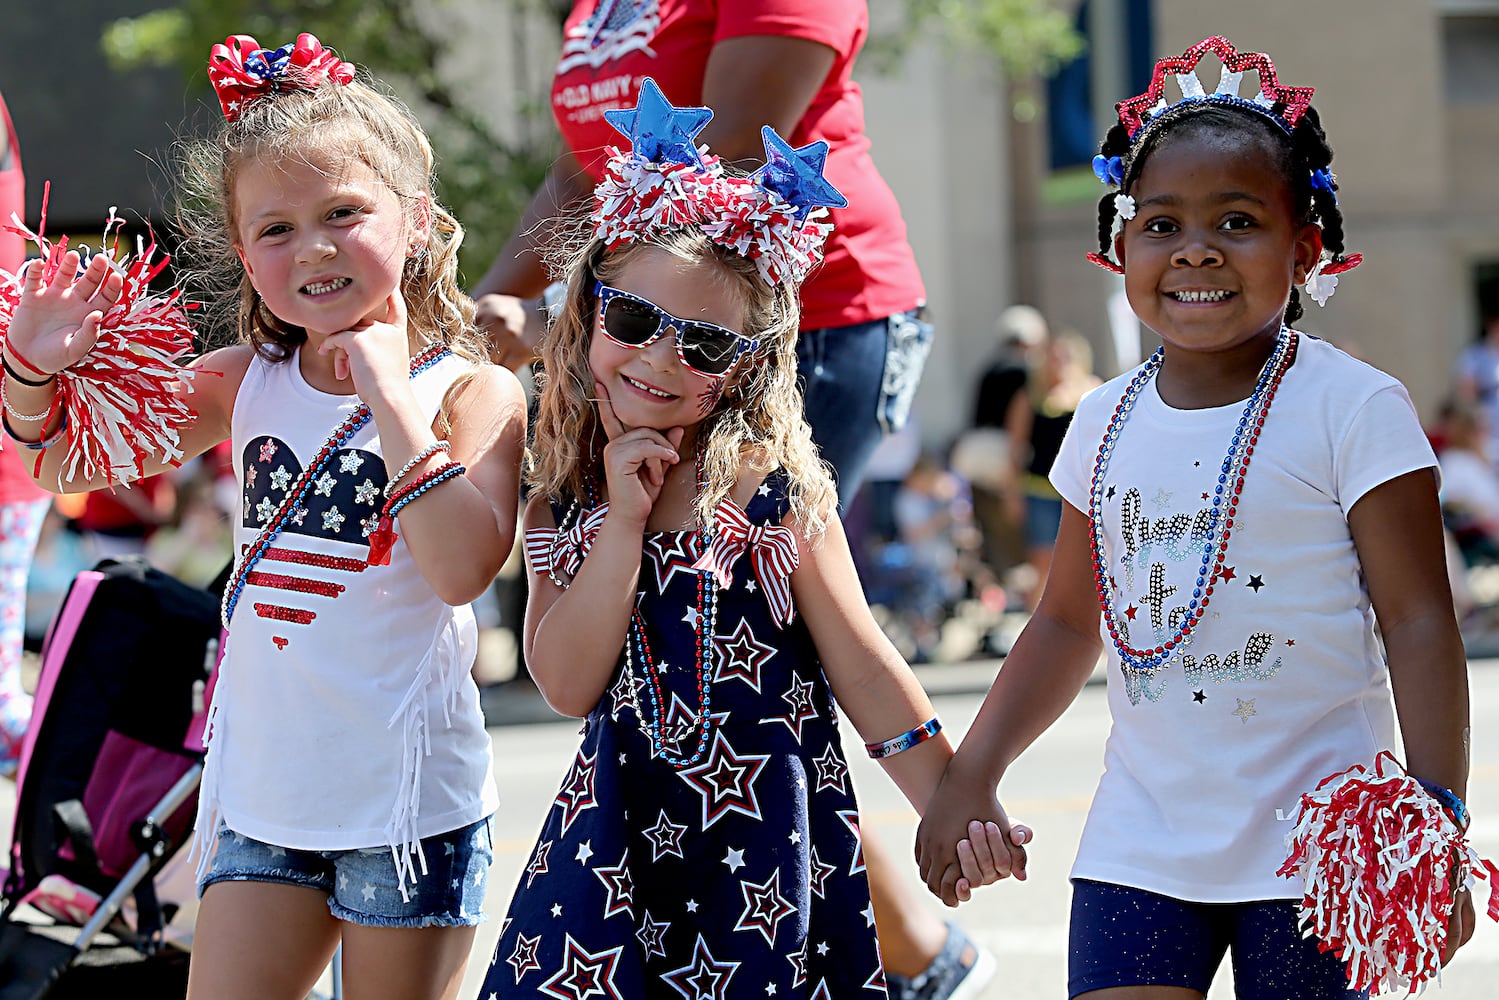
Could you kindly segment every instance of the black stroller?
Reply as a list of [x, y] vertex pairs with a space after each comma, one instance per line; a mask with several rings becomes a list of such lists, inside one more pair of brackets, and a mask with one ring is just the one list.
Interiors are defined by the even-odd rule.
[[[220, 644], [218, 600], [211, 592], [186, 585], [137, 559], [106, 560], [75, 579], [45, 639], [31, 726], [25, 739], [17, 775], [18, 801], [0, 919], [0, 1000], [32, 1000], [82, 995], [93, 970], [117, 993], [131, 980], [141, 987], [124, 993], [162, 995], [164, 982], [185, 990], [186, 954], [161, 945], [178, 904], [157, 894], [157, 877], [192, 827], [202, 758], [201, 735]], [[53, 922], [17, 919], [41, 912]], [[101, 947], [109, 937], [119, 942], [116, 948]]]

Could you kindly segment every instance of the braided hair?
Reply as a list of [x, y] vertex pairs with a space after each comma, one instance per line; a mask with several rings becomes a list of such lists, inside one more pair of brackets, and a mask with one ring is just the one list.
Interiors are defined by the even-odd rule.
[[[1104, 158], [1120, 157], [1124, 163], [1120, 191], [1126, 194], [1140, 175], [1148, 158], [1175, 137], [1205, 132], [1241, 135], [1247, 129], [1257, 132], [1290, 186], [1297, 216], [1321, 226], [1323, 245], [1336, 264], [1344, 260], [1343, 218], [1336, 199], [1336, 183], [1330, 180], [1325, 188], [1312, 185], [1312, 171], [1329, 169], [1333, 155], [1315, 108], [1308, 106], [1289, 136], [1263, 114], [1231, 104], [1206, 101], [1184, 101], [1170, 107], [1149, 121], [1132, 144], [1126, 126], [1117, 122], [1107, 133], [1099, 151]], [[1113, 229], [1116, 216], [1115, 191], [1103, 196], [1098, 205], [1098, 253], [1107, 260], [1113, 249]], [[1293, 286], [1284, 318], [1285, 324], [1295, 323], [1303, 314], [1298, 292]]]

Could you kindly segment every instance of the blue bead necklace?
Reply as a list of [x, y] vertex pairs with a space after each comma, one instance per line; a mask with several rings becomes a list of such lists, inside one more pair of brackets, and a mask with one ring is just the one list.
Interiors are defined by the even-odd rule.
[[1153, 647], [1137, 648], [1126, 643], [1114, 605], [1105, 558], [1105, 535], [1102, 513], [1108, 467], [1121, 432], [1142, 391], [1161, 368], [1165, 347], [1158, 349], [1132, 377], [1111, 418], [1095, 460], [1089, 496], [1090, 543], [1097, 594], [1108, 631], [1126, 673], [1152, 675], [1165, 667], [1191, 640], [1195, 628], [1205, 612], [1224, 563], [1238, 505], [1253, 452], [1280, 381], [1296, 356], [1299, 333], [1284, 326], [1242, 413], [1222, 463], [1209, 516], [1207, 540], [1203, 543], [1201, 563], [1184, 618], [1167, 640]]

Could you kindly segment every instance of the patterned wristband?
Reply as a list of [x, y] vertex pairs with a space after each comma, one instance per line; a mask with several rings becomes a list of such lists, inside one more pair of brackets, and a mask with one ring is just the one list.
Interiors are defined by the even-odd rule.
[[866, 750], [871, 758], [878, 759], [889, 757], [907, 750], [936, 736], [943, 729], [938, 719], [933, 717], [915, 728], [886, 741], [866, 744]]
[[1466, 831], [1469, 825], [1470, 819], [1466, 805], [1449, 789], [1437, 783], [1420, 778], [1415, 778], [1421, 787], [1447, 811], [1461, 831]]
[[22, 447], [34, 451], [43, 451], [55, 444], [62, 439], [67, 428], [68, 423], [66, 410], [61, 412], [63, 418], [55, 432], [51, 436], [39, 441], [32, 441], [19, 437], [12, 428], [9, 421], [4, 415], [0, 413], [0, 427], [3, 427], [5, 434]]

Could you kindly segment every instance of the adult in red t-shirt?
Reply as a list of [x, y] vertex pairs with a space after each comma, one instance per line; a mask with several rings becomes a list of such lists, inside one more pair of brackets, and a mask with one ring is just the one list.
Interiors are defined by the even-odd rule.
[[[834, 468], [842, 506], [854, 496], [866, 463], [882, 436], [905, 424], [933, 331], [919, 316], [925, 294], [897, 201], [870, 158], [861, 91], [850, 75], [869, 29], [866, 0], [574, 0], [550, 97], [566, 148], [537, 192], [511, 239], [473, 291], [497, 361], [515, 368], [531, 361], [541, 325], [538, 300], [549, 281], [542, 255], [560, 220], [586, 213], [608, 148], [626, 141], [602, 116], [605, 110], [634, 107], [643, 77], [651, 77], [675, 106], [709, 106], [715, 115], [698, 139], [724, 160], [752, 168], [765, 159], [760, 127], [770, 124], [795, 147], [823, 139], [830, 145], [824, 175], [849, 201], [848, 208], [832, 210], [833, 230], [822, 265], [803, 285], [799, 364], [808, 421], [823, 457]], [[914, 996], [909, 979], [920, 978], [923, 997], [944, 998], [981, 963], [993, 964], [954, 924], [947, 928], [927, 911], [883, 849], [866, 832], [865, 847], [879, 938], [893, 997]]]
[[850, 76], [869, 29], [865, 0], [576, 0], [567, 21], [563, 49], [553, 80], [550, 103], [567, 147], [534, 197], [517, 230], [474, 290], [483, 323], [497, 343], [497, 360], [514, 367], [530, 361], [537, 330], [535, 302], [549, 281], [540, 252], [555, 232], [554, 220], [585, 211], [608, 148], [626, 141], [603, 117], [604, 110], [634, 107], [642, 78], [651, 76], [674, 105], [708, 105], [715, 116], [698, 138], [725, 160], [752, 167], [764, 161], [760, 127], [769, 123], [796, 147], [821, 139], [829, 144], [825, 177], [849, 199], [848, 208], [831, 210], [834, 227], [822, 265], [803, 285], [800, 354], [808, 419], [824, 456], [837, 473], [840, 499], [846, 505], [879, 438], [904, 424], [930, 341], [931, 328], [917, 317], [926, 296], [896, 199], [870, 159], [860, 89]]
[[[50, 495], [36, 486], [25, 468], [22, 450], [13, 442], [0, 442], [0, 774], [12, 774], [16, 770], [21, 742], [30, 719], [31, 699], [21, 684], [21, 661], [27, 579], [40, 530], [51, 501]], [[4, 99], [0, 95], [0, 225], [9, 225], [12, 214], [24, 217], [24, 183], [19, 148]], [[0, 269], [14, 274], [25, 258], [25, 244], [18, 235], [0, 231]]]

